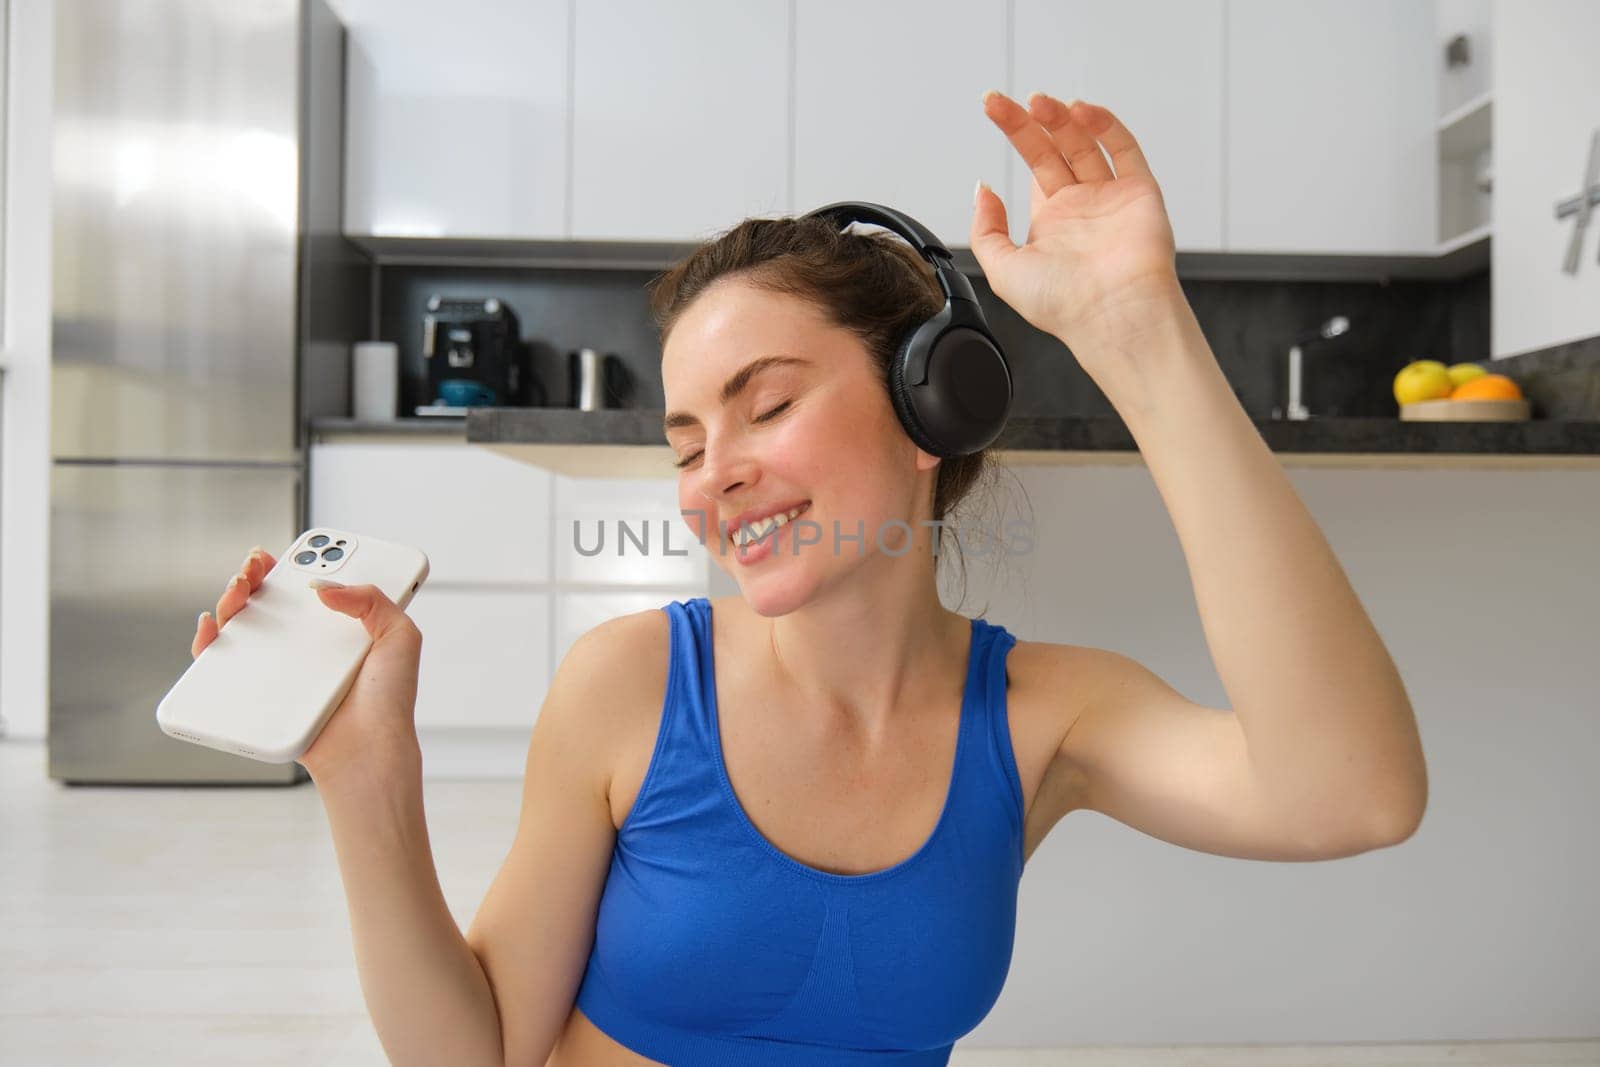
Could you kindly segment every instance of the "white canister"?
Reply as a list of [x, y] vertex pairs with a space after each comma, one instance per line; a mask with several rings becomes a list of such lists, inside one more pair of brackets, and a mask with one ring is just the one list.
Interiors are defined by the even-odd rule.
[[352, 346], [353, 415], [357, 419], [376, 421], [393, 421], [397, 419], [398, 399], [398, 347], [396, 343], [381, 341], [360, 341]]

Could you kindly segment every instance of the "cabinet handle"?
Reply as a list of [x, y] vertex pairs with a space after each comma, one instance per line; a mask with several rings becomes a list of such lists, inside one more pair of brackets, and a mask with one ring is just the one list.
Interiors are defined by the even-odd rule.
[[1593, 205], [1600, 202], [1600, 128], [1596, 128], [1592, 133], [1584, 177], [1578, 195], [1559, 202], [1555, 206], [1555, 216], [1558, 220], [1575, 213], [1577, 217], [1561, 269], [1568, 274], [1577, 274], [1583, 238], [1592, 214]]

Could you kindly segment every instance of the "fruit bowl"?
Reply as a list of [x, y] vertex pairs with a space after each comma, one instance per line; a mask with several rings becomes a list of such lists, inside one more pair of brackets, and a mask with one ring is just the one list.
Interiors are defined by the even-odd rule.
[[1468, 399], [1464, 400], [1436, 399], [1399, 405], [1400, 419], [1404, 421], [1468, 421], [1513, 422], [1530, 420], [1532, 403], [1525, 398], [1515, 399]]

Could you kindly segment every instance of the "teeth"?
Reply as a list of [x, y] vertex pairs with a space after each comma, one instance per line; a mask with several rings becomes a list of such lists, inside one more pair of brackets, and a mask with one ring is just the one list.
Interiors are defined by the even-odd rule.
[[785, 513], [779, 513], [753, 524], [744, 524], [733, 535], [734, 542], [741, 547], [765, 537], [773, 528], [781, 526], [792, 520], [808, 506], [803, 504], [792, 509]]

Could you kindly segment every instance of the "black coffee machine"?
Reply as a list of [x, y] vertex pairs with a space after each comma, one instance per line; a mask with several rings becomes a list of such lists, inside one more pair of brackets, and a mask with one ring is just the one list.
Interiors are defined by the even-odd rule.
[[544, 388], [532, 371], [531, 354], [521, 338], [519, 319], [511, 308], [497, 298], [445, 298], [436, 294], [429, 297], [423, 324], [422, 350], [426, 371], [426, 394], [433, 403], [416, 407], [417, 415], [463, 414], [468, 407], [517, 406], [543, 406], [546, 402]]

